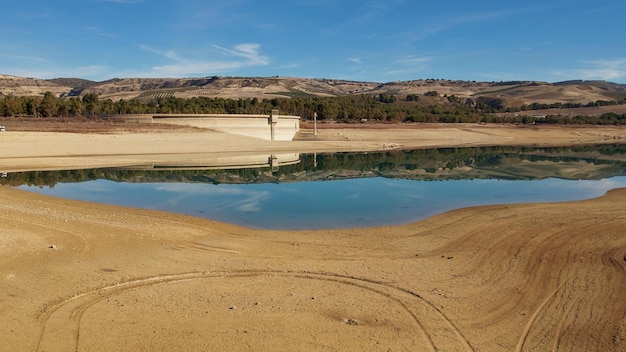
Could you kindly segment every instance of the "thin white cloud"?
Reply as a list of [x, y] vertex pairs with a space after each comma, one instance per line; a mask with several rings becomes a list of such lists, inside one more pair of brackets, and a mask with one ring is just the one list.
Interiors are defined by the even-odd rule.
[[270, 197], [270, 193], [267, 191], [252, 190], [230, 185], [221, 185], [217, 187], [211, 185], [193, 184], [165, 183], [167, 184], [156, 184], [155, 190], [165, 192], [171, 192], [177, 194], [176, 198], [169, 199], [168, 203], [172, 204], [185, 202], [201, 195], [204, 197], [212, 197], [214, 201], [222, 204], [214, 209], [216, 211], [221, 211], [225, 209], [235, 209], [239, 211], [249, 213], [262, 211], [261, 203]]
[[347, 60], [351, 62], [356, 64], [360, 64], [362, 63], [362, 59], [360, 58], [347, 58]]
[[592, 77], [599, 77], [605, 80], [610, 80], [619, 78], [626, 77], [626, 59], [618, 59], [614, 60], [599, 60], [591, 61], [587, 64], [591, 67], [585, 69], [578, 70], [583, 76]]
[[261, 205], [260, 207], [260, 202], [263, 198], [260, 198], [256, 199], [252, 199], [244, 201], [239, 202], [239, 204], [236, 208], [237, 210], [248, 213], [259, 212], [262, 210]]
[[[354, 6], [350, 14], [345, 16], [340, 27], [343, 28], [348, 28], [357, 25], [363, 25], [380, 21], [387, 16], [393, 16], [394, 12], [400, 11], [407, 6], [405, 6], [406, 0], [391, 0], [381, 1], [375, 0], [377, 1], [363, 1]], [[324, 6], [328, 6], [329, 10], [336, 6], [335, 2], [329, 2], [328, 4], [324, 4]]]
[[89, 27], [83, 27], [83, 30], [96, 34], [96, 35], [110, 38], [114, 38], [115, 37], [113, 34], [106, 32], [102, 31], [100, 28], [96, 27], [91, 27], [87, 26]]
[[391, 69], [383, 73], [384, 77], [407, 77], [406, 79], [412, 75], [416, 74], [425, 70], [424, 68], [420, 67], [415, 67], [417, 68], [396, 69]]
[[13, 75], [24, 77], [30, 77], [42, 79], [47, 79], [63, 77], [66, 78], [81, 78], [88, 79], [92, 77], [101, 77], [107, 73], [108, 67], [100, 65], [91, 65], [92, 66], [69, 67], [42, 68], [28, 69], [18, 68], [11, 70], [12, 69], [7, 70]]
[[400, 64], [406, 64], [410, 65], [415, 64], [421, 64], [429, 62], [433, 60], [435, 58], [428, 56], [424, 56], [422, 57], [411, 57], [397, 60], [396, 62]]
[[451, 16], [449, 15], [436, 17], [432, 17], [430, 21], [424, 22], [417, 28], [413, 28], [409, 31], [404, 33], [403, 35], [413, 41], [425, 39], [454, 28], [471, 24], [486, 22], [520, 15], [526, 13], [536, 11], [528, 9], [506, 9], [481, 12], [470, 12], [459, 15]]
[[231, 49], [220, 47], [216, 45], [212, 45], [216, 48], [220, 49], [228, 54], [239, 57], [242, 57], [246, 59], [246, 65], [266, 65], [269, 63], [269, 59], [265, 56], [259, 54], [260, 45], [255, 43], [245, 43], [237, 45]]
[[26, 61], [37, 62], [41, 63], [42, 62], [47, 62], [47, 60], [43, 58], [35, 56], [16, 55], [0, 53], [0, 58], [5, 58], [11, 60], [15, 60], [23, 62]]
[[597, 80], [604, 80], [608, 81], [626, 78], [626, 58], [619, 58], [621, 59], [601, 60], [593, 60], [580, 63], [583, 67], [561, 70], [553, 70], [549, 73], [561, 79], [574, 79]]
[[158, 50], [146, 45], [140, 45], [140, 49], [159, 55], [176, 63], [154, 66], [148, 76], [168, 77], [185, 76], [200, 74], [210, 75], [218, 72], [229, 71], [248, 67], [263, 66], [268, 65], [270, 61], [268, 57], [260, 54], [260, 44], [250, 43], [242, 43], [229, 48], [213, 45], [226, 60], [199, 60], [183, 58], [175, 52], [171, 50], [165, 51]]
[[230, 26], [252, 25], [257, 26], [262, 25], [267, 20], [274, 16], [261, 17], [255, 12], [250, 13], [249, 10], [255, 6], [249, 6], [248, 0], [231, 0], [227, 1], [178, 1], [176, 5], [176, 12], [172, 14], [172, 22], [167, 26], [181, 30], [199, 31], [211, 28], [221, 30]]
[[281, 66], [280, 68], [283, 69], [292, 69], [301, 67], [301, 64], [299, 63], [289, 63], [291, 64], [286, 64]]
[[413, 57], [406, 57], [398, 59], [393, 61], [392, 65], [388, 70], [383, 73], [385, 77], [397, 76], [399, 77], [412, 75], [417, 73], [422, 72], [428, 68], [428, 63], [434, 60], [434, 57], [428, 56], [417, 56]]
[[176, 61], [182, 62], [186, 61], [184, 59], [179, 57], [173, 50], [163, 51], [153, 48], [147, 45], [141, 44], [140, 43], [139, 47], [141, 50], [161, 56]]

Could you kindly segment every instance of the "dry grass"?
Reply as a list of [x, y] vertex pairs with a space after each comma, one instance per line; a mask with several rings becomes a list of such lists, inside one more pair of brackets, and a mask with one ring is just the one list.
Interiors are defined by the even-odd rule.
[[80, 117], [70, 118], [44, 118], [22, 117], [16, 117], [6, 118], [0, 118], [0, 125], [4, 125], [8, 131], [37, 132], [55, 132], [108, 134], [113, 133], [136, 132], [156, 133], [161, 132], [193, 130], [197, 130], [197, 128], [186, 126], [162, 124], [155, 124], [148, 122], [138, 122], [135, 120], [127, 120], [123, 118], [108, 119], [95, 117], [91, 118]]

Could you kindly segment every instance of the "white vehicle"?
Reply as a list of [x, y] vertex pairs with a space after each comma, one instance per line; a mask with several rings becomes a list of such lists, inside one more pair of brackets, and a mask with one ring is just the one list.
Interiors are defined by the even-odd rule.
[[0, 132], [5, 132], [6, 130], [5, 126], [0, 126]]

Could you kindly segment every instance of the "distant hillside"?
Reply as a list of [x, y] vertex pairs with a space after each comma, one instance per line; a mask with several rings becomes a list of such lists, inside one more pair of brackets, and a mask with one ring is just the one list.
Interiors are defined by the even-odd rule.
[[189, 98], [199, 96], [229, 98], [263, 98], [309, 96], [338, 96], [360, 94], [390, 94], [404, 100], [407, 96], [422, 96], [426, 94], [433, 96], [454, 96], [461, 99], [479, 99], [495, 101], [505, 107], [518, 107], [524, 104], [585, 104], [597, 101], [626, 101], [626, 85], [602, 81], [591, 81], [577, 80], [553, 83], [522, 81], [494, 82], [483, 82], [427, 79], [408, 81], [380, 83], [330, 79], [318, 79], [283, 77], [215, 77], [193, 78], [118, 78], [100, 82], [91, 81], [78, 78], [60, 78], [45, 80], [4, 75], [0, 75], [0, 95], [32, 96], [41, 95], [48, 91], [60, 97], [82, 96], [89, 93], [95, 93], [102, 99], [110, 99], [114, 100], [138, 98], [145, 101], [160, 97], [172, 97]]
[[597, 80], [569, 80], [571, 81], [556, 82], [555, 85], [589, 85], [593, 86], [609, 91], [617, 91], [622, 92], [626, 91], [626, 85], [618, 84], [610, 82], [603, 81]]
[[33, 78], [27, 78], [0, 74], [0, 94], [6, 95], [25, 96], [42, 95], [47, 91], [49, 91], [56, 95], [62, 95], [72, 90], [72, 86], [67, 86], [61, 83], [56, 83], [52, 81]]
[[57, 78], [53, 79], [50, 79], [46, 81], [60, 86], [64, 86], [76, 88], [93, 86], [98, 84], [98, 82], [83, 79], [77, 78]]

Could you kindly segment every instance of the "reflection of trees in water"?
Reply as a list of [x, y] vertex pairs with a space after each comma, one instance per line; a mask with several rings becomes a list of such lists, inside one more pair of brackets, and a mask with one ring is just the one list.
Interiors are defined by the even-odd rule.
[[487, 147], [398, 150], [381, 152], [353, 153], [300, 154], [300, 163], [283, 166], [274, 172], [268, 168], [257, 168], [230, 170], [155, 170], [103, 169], [46, 171], [11, 173], [0, 179], [0, 184], [15, 186], [23, 185], [52, 187], [58, 183], [68, 183], [102, 179], [123, 182], [166, 182], [223, 183], [255, 183], [288, 182], [342, 178], [379, 177], [402, 178], [420, 180], [436, 180], [474, 178], [519, 179], [538, 179], [552, 177], [568, 178], [559, 172], [563, 167], [582, 162], [593, 167], [593, 178], [603, 178], [626, 175], [626, 161], [607, 159], [626, 159], [626, 144], [544, 148], [522, 147]]

